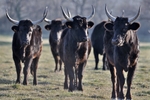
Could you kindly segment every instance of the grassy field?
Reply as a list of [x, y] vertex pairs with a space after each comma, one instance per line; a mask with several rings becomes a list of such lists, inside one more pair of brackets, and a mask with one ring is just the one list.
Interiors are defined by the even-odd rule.
[[[54, 61], [52, 56], [50, 50], [48, 43], [48, 39], [45, 39], [43, 45], [43, 49], [41, 57], [39, 62], [39, 66], [37, 74], [38, 84], [37, 86], [33, 86], [32, 83], [33, 78], [30, 74], [28, 79], [29, 85], [25, 86], [21, 84], [15, 84], [16, 77], [16, 73], [14, 63], [12, 59], [11, 43], [12, 37], [0, 36], [0, 69], [1, 67], [0, 74], [0, 100], [110, 100], [111, 92], [111, 85], [110, 74], [109, 70], [105, 71], [102, 71], [102, 65], [101, 60], [99, 66], [99, 70], [94, 70], [94, 61], [93, 52], [91, 52], [87, 65], [84, 71], [83, 82], [83, 87], [84, 91], [82, 92], [79, 91], [69, 92], [68, 91], [63, 89], [64, 77], [64, 73], [63, 71], [54, 73]], [[150, 55], [149, 57], [150, 51], [150, 43], [140, 43], [140, 56], [138, 66], [135, 73], [132, 85], [132, 95], [134, 100], [149, 100], [150, 96]], [[124, 89], [125, 93], [127, 87], [125, 83]], [[21, 78], [23, 81], [23, 74], [22, 72]]]

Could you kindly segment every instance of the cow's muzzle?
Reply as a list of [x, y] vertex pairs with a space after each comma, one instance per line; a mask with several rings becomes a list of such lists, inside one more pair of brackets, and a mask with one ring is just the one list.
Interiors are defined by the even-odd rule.
[[118, 39], [112, 39], [111, 43], [114, 45], [117, 45], [119, 43]]
[[23, 41], [22, 44], [22, 46], [25, 46], [30, 44], [29, 41]]
[[90, 39], [87, 37], [83, 37], [81, 41], [84, 42], [88, 41]]
[[111, 43], [114, 45], [119, 46], [123, 46], [123, 42], [124, 43], [122, 39], [112, 39]]

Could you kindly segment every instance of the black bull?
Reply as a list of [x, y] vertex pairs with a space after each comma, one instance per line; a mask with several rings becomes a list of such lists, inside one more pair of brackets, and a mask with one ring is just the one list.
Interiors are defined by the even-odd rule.
[[13, 19], [9, 16], [8, 12], [6, 12], [6, 15], [9, 20], [13, 23], [17, 25], [15, 26], [13, 26], [12, 29], [15, 32], [13, 36], [12, 46], [13, 58], [16, 68], [17, 76], [16, 83], [20, 83], [20, 76], [22, 67], [21, 66], [21, 60], [24, 64], [24, 70], [23, 68], [24, 78], [23, 85], [27, 85], [27, 82], [29, 70], [30, 68], [30, 71], [34, 78], [33, 79], [33, 85], [37, 85], [37, 81], [36, 74], [38, 73], [36, 73], [38, 66], [38, 62], [41, 54], [42, 48], [42, 34], [41, 27], [37, 25], [36, 25], [44, 20], [47, 14], [47, 7], [44, 12], [44, 17], [39, 20], [35, 21], [25, 20], [18, 21]]
[[95, 59], [95, 69], [98, 69], [99, 58], [99, 54], [102, 55], [103, 55], [102, 61], [103, 63], [103, 68], [101, 69], [106, 70], [107, 68], [106, 60], [105, 53], [103, 43], [103, 37], [105, 33], [105, 31], [104, 24], [108, 21], [104, 21], [102, 22], [95, 26], [95, 27], [92, 33], [91, 38], [93, 50], [93, 52]]
[[137, 65], [139, 52], [139, 43], [136, 31], [140, 26], [140, 24], [136, 22], [132, 22], [139, 16], [140, 10], [139, 8], [138, 14], [134, 17], [133, 18], [117, 17], [112, 16], [108, 11], [106, 5], [105, 7], [106, 15], [114, 22], [110, 23], [106, 23], [105, 26], [106, 30], [107, 30], [105, 35], [104, 38], [104, 45], [108, 62], [109, 67], [110, 69], [112, 84], [112, 93], [111, 98], [113, 99], [117, 99], [122, 100], [126, 97], [124, 97], [123, 88], [125, 81], [124, 75], [123, 72], [124, 71], [128, 72], [127, 77], [127, 89], [126, 98], [127, 100], [131, 100], [132, 99], [130, 91], [131, 89], [131, 85], [134, 73]]
[[62, 68], [62, 60], [60, 59], [59, 52], [59, 48], [60, 40], [62, 33], [62, 32], [66, 27], [66, 26], [63, 19], [58, 19], [52, 20], [52, 21], [46, 18], [45, 21], [49, 23], [49, 24], [45, 26], [46, 31], [47, 30], [51, 30], [50, 33], [49, 38], [49, 42], [52, 54], [54, 58], [55, 62], [55, 67], [54, 71], [57, 71], [59, 66], [59, 72]]
[[[91, 43], [88, 37], [88, 28], [90, 28], [92, 27], [94, 23], [90, 21], [86, 21], [89, 19], [94, 16], [95, 11], [93, 7], [93, 12], [91, 16], [87, 18], [86, 17], [76, 16], [72, 18], [69, 18], [64, 12], [62, 8], [62, 11], [64, 16], [68, 21], [66, 24], [68, 28], [63, 31], [63, 34], [66, 34], [64, 35], [62, 35], [60, 45], [60, 56], [62, 60], [64, 63], [64, 70], [65, 76], [64, 89], [68, 89], [68, 75], [70, 80], [69, 85], [69, 91], [73, 91], [76, 87], [77, 85], [77, 89], [81, 91], [83, 90], [82, 86], [83, 70], [86, 65], [88, 57], [90, 53], [91, 49]], [[77, 83], [77, 79], [79, 80], [78, 85]]]

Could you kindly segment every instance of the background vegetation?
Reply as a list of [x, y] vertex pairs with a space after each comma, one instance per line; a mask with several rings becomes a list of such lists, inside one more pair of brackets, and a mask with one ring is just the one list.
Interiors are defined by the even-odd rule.
[[[137, 20], [139, 23], [140, 21], [141, 26], [138, 32], [138, 35], [140, 39], [140, 41], [149, 42], [150, 40], [149, 28], [150, 24], [150, 0], [0, 0], [0, 34], [12, 34], [11, 26], [13, 25], [13, 24], [9, 22], [5, 15], [5, 8], [7, 8], [11, 17], [17, 20], [26, 19], [36, 20], [42, 17], [45, 7], [48, 6], [49, 10], [47, 18], [52, 19], [59, 18], [63, 18], [62, 13], [60, 9], [60, 6], [63, 6], [65, 9], [68, 8], [72, 14], [72, 16], [79, 14], [79, 15], [84, 16], [89, 16], [87, 15], [91, 14], [91, 5], [95, 5], [94, 6], [96, 10], [96, 13], [93, 19], [92, 20], [95, 24], [96, 25], [102, 21], [108, 19], [105, 13], [104, 9], [104, 5], [107, 4], [109, 10], [113, 12], [111, 13], [115, 16], [122, 16], [122, 10], [125, 10], [125, 12], [124, 16], [131, 17], [133, 17], [137, 12], [140, 5], [142, 9], [140, 16]], [[44, 28], [44, 27], [46, 23], [44, 22], [40, 24], [42, 26], [44, 35], [42, 36], [44, 37], [48, 37], [48, 33]], [[93, 28], [90, 30], [90, 34], [92, 32]]]

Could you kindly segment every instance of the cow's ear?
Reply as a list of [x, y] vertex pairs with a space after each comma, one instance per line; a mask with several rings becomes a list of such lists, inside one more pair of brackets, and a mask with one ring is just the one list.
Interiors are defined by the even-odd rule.
[[18, 30], [18, 26], [12, 26], [12, 28], [11, 29], [15, 32], [19, 31]]
[[140, 24], [136, 22], [135, 22], [131, 24], [130, 27], [131, 30], [137, 30], [140, 26]]
[[46, 25], [45, 28], [47, 30], [51, 30], [51, 25]]
[[67, 24], [66, 25], [68, 28], [72, 28], [73, 26], [73, 22], [69, 21], [65, 23]]
[[89, 21], [88, 24], [88, 28], [90, 28], [95, 24], [91, 21]]
[[113, 31], [113, 24], [111, 23], [106, 23], [105, 22], [104, 27], [107, 31]]

